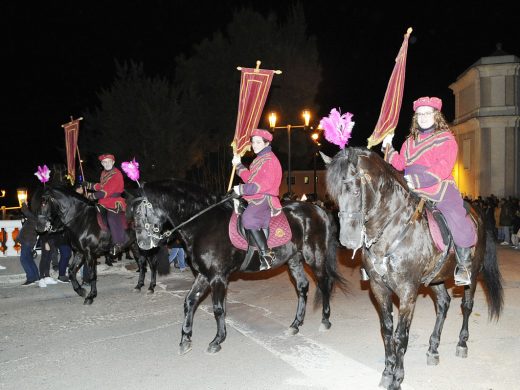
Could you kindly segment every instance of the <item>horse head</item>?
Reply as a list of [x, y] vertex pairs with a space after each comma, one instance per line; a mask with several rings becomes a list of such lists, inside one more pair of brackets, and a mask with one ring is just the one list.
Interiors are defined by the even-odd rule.
[[381, 172], [386, 169], [384, 161], [373, 152], [363, 148], [356, 148], [350, 147], [338, 152], [334, 158], [324, 158], [327, 164], [327, 190], [339, 207], [340, 233], [339, 237], [341, 244], [350, 249], [356, 250], [362, 246], [366, 239], [366, 224], [371, 214], [375, 213], [376, 205], [382, 200], [378, 189], [381, 185]]
[[90, 204], [87, 200], [71, 189], [64, 187], [53, 187], [49, 186], [42, 192], [37, 214], [37, 231], [44, 232], [52, 232], [60, 230], [74, 220], [78, 213], [78, 204]]
[[153, 206], [146, 196], [141, 196], [134, 199], [130, 205], [130, 212], [132, 216], [138, 247], [146, 251], [159, 246], [161, 242], [167, 236], [160, 233], [167, 220], [165, 214], [160, 212], [159, 209], [153, 207]]

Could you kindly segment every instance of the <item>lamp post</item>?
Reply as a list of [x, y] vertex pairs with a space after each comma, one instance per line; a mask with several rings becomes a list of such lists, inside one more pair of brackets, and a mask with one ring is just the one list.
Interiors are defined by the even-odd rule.
[[314, 172], [313, 176], [314, 194], [314, 199], [315, 203], [318, 200], [317, 195], [317, 175], [316, 158], [321, 144], [319, 141], [320, 133], [317, 131], [322, 129], [319, 126], [316, 132], [315, 130], [311, 135], [311, 139], [312, 139], [315, 146], [313, 156], [313, 166]]
[[[1, 206], [0, 208], [2, 216], [2, 219], [6, 220], [7, 210], [16, 210], [21, 208], [23, 203], [27, 202], [28, 196], [28, 192], [26, 188], [20, 188], [18, 189], [17, 190], [17, 195], [19, 206], [15, 206], [11, 207]], [[5, 197], [5, 190], [0, 190], [1, 197]]]
[[304, 119], [304, 125], [293, 125], [289, 124], [284, 126], [276, 126], [277, 116], [275, 112], [271, 112], [269, 115], [269, 121], [270, 127], [273, 131], [276, 129], [286, 129], [288, 137], [288, 173], [287, 178], [288, 190], [289, 196], [292, 196], [291, 167], [291, 130], [294, 128], [305, 128], [309, 127], [309, 124], [311, 115], [309, 110], [303, 110], [302, 116]]

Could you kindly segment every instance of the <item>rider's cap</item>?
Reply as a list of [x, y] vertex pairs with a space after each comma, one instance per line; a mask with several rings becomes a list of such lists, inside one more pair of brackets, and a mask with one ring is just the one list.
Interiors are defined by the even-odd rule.
[[115, 158], [113, 154], [103, 154], [98, 157], [98, 158], [101, 162], [102, 161], [105, 159], [110, 159], [114, 161], [115, 161]]
[[269, 131], [261, 129], [254, 129], [251, 134], [251, 137], [256, 136], [262, 137], [264, 139], [270, 142], [272, 141], [273, 137], [273, 136]]
[[425, 106], [431, 107], [440, 111], [442, 107], [442, 100], [436, 97], [422, 97], [413, 102], [413, 108], [414, 112], [416, 111], [418, 107]]

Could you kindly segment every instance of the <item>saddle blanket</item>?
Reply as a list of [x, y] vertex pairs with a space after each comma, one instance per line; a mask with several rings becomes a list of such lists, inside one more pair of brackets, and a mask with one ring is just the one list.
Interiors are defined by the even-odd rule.
[[[278, 216], [271, 217], [269, 225], [268, 247], [271, 248], [277, 247], [285, 244], [292, 239], [292, 233], [287, 219], [284, 213], [282, 211]], [[238, 213], [233, 212], [230, 219], [228, 231], [231, 242], [237, 249], [247, 250], [248, 246], [247, 240], [241, 235], [237, 228]]]

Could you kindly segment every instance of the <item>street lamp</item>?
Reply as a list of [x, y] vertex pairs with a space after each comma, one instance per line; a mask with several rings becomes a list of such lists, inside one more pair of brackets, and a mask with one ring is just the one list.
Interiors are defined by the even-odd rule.
[[288, 139], [288, 173], [287, 177], [288, 189], [289, 196], [292, 196], [291, 169], [291, 129], [296, 128], [308, 128], [311, 116], [310, 111], [305, 109], [302, 113], [302, 117], [304, 118], [304, 125], [293, 125], [289, 124], [284, 126], [276, 126], [277, 116], [275, 112], [271, 112], [269, 115], [269, 123], [272, 130], [279, 129], [287, 129]]
[[314, 184], [314, 199], [315, 203], [318, 199], [317, 198], [317, 175], [316, 158], [321, 144], [319, 141], [320, 134], [319, 131], [322, 128], [319, 126], [316, 131], [314, 131], [311, 135], [311, 139], [312, 139], [315, 146], [314, 152], [313, 155], [313, 164], [314, 172], [313, 176]]
[[27, 189], [23, 188], [19, 188], [18, 190], [17, 188], [17, 196], [20, 208], [22, 207], [22, 204], [27, 202], [28, 194]]

